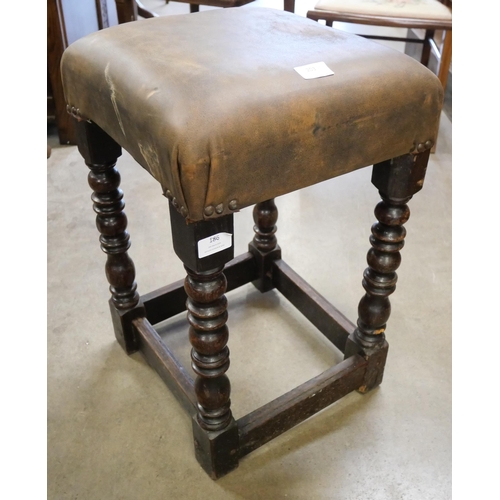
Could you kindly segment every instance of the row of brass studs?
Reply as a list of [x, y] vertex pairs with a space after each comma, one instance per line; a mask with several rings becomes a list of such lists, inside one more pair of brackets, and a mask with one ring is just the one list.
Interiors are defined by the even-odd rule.
[[[183, 206], [179, 206], [178, 200], [174, 197], [169, 189], [164, 190], [164, 195], [170, 200], [174, 207], [180, 212], [183, 217], [187, 217], [188, 213], [187, 209]], [[211, 205], [205, 207], [204, 212], [205, 216], [211, 216], [215, 213], [219, 214], [223, 214], [224, 208], [223, 202], [215, 206]], [[228, 207], [230, 210], [235, 211], [238, 209], [238, 205], [237, 200], [234, 199], [228, 202]]]

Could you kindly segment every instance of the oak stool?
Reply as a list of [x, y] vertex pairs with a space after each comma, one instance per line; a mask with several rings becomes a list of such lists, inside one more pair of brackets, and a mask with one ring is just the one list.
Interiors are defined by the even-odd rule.
[[[116, 338], [127, 353], [140, 351], [193, 417], [195, 455], [206, 472], [215, 480], [237, 467], [240, 458], [354, 390], [364, 393], [381, 384], [388, 347], [384, 333], [390, 312], [389, 295], [394, 291], [409, 212], [407, 202], [423, 185], [430, 149], [436, 136], [444, 89], [437, 78], [424, 66], [405, 55], [358, 36], [338, 31], [291, 13], [263, 8], [234, 8], [142, 20], [99, 31], [73, 43], [63, 55], [62, 74], [68, 110], [77, 121], [79, 151], [90, 169], [89, 180], [102, 250], [107, 254], [106, 273], [111, 292], [110, 307]], [[378, 221], [373, 226], [363, 283], [366, 293], [360, 302], [357, 327], [307, 284], [282, 259], [276, 236], [276, 197], [373, 164], [372, 181], [383, 199], [374, 210]], [[231, 413], [226, 292], [251, 282], [262, 292], [277, 289], [344, 354], [344, 360], [318, 376], [236, 421]], [[119, 174], [115, 167], [122, 147], [159, 182], [169, 205], [174, 249], [187, 271], [186, 279], [145, 295], [138, 295], [133, 262], [127, 253], [130, 245]], [[194, 382], [159, 336], [153, 325], [187, 310]], [[254, 204], [255, 235], [247, 253], [234, 258], [233, 213]]]

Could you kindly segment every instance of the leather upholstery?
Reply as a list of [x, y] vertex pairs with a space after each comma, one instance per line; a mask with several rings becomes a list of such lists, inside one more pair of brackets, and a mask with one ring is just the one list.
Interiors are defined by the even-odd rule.
[[[405, 55], [369, 40], [322, 26], [311, 20], [286, 12], [263, 8], [232, 8], [185, 15], [162, 17], [124, 24], [94, 33], [75, 42], [65, 51], [62, 62], [62, 77], [67, 104], [76, 108], [82, 116], [95, 122], [123, 147], [171, 193], [180, 211], [190, 222], [215, 217], [414, 150], [417, 145], [436, 138], [443, 93], [439, 80], [421, 64]], [[335, 75], [306, 81], [293, 67], [324, 61]]]

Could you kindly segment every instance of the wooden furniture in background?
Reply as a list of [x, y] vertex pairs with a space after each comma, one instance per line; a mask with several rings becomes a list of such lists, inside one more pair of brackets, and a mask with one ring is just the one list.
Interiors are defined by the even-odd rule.
[[76, 144], [76, 139], [73, 121], [66, 111], [66, 105], [63, 93], [60, 71], [60, 63], [63, 52], [70, 44], [83, 36], [118, 23], [115, 4], [115, 0], [47, 0], [47, 72], [48, 76], [47, 93], [47, 100], [48, 122], [54, 122], [57, 126], [60, 144]]
[[115, 0], [116, 4], [117, 15], [119, 24], [123, 23], [137, 20], [139, 17], [146, 18], [158, 17], [158, 14], [145, 7], [143, 3], [139, 0]]
[[[452, 72], [452, 60], [449, 65], [448, 76], [446, 80], [445, 94], [443, 107], [443, 111], [450, 121], [452, 120], [452, 87], [453, 83]], [[423, 48], [423, 44], [419, 43], [407, 43], [404, 50], [404, 53], [420, 61]], [[437, 75], [439, 73], [440, 61], [436, 55], [434, 50], [431, 50], [429, 61], [427, 66], [431, 71]], [[425, 37], [425, 30], [421, 29], [410, 29], [407, 34], [408, 38], [413, 38], [423, 40]], [[441, 46], [442, 42], [443, 31], [436, 31], [435, 35], [435, 39], [438, 46]]]
[[[132, 21], [138, 19], [138, 16], [145, 18], [157, 17], [158, 14], [145, 7], [143, 3], [139, 0], [116, 0], [119, 21], [120, 23]], [[210, 6], [224, 8], [239, 7], [245, 5], [254, 1], [255, 0], [175, 0], [176, 2], [183, 3], [189, 3], [191, 13], [199, 12], [200, 5]], [[293, 13], [295, 6], [295, 0], [284, 0], [284, 10]], [[165, 2], [169, 4], [168, 0]]]
[[[392, 36], [360, 35], [366, 38], [397, 41], [422, 44], [421, 63], [428, 67], [431, 49], [439, 62], [438, 76], [444, 88], [446, 87], [452, 51], [452, 37], [451, 0], [431, 0], [421, 5], [415, 2], [406, 4], [404, 0], [398, 3], [387, 0], [378, 1], [320, 0], [313, 10], [308, 11], [307, 17], [317, 21], [322, 20], [326, 21], [326, 25], [331, 27], [336, 22], [362, 24], [385, 27], [393, 27], [425, 30], [425, 36], [421, 39], [416, 37], [410, 38], [403, 38]], [[439, 30], [444, 32], [440, 46], [436, 42], [434, 33]], [[418, 12], [407, 10], [407, 6], [411, 8], [416, 7]]]
[[[199, 12], [199, 5], [204, 5], [220, 7], [236, 7], [244, 5], [252, 2], [255, 0], [174, 0], [179, 2], [190, 3], [190, 12]], [[293, 13], [295, 5], [295, 0], [284, 0], [284, 10]]]

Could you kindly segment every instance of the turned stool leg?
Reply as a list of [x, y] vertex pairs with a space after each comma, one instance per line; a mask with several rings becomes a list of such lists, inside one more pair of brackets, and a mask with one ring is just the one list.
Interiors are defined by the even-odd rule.
[[138, 349], [132, 326], [132, 320], [145, 314], [137, 289], [134, 264], [127, 252], [130, 246], [130, 237], [126, 230], [127, 220], [124, 210], [123, 191], [119, 189], [120, 175], [115, 167], [117, 159], [121, 154], [121, 147], [95, 124], [85, 121], [79, 121], [76, 128], [79, 150], [89, 168], [88, 182], [93, 191], [92, 198], [94, 211], [96, 212], [96, 226], [100, 233], [101, 248], [107, 255], [105, 269], [111, 292], [110, 306], [116, 338], [128, 354]]
[[255, 205], [253, 211], [253, 218], [255, 223], [254, 228], [255, 235], [253, 239], [253, 243], [255, 247], [262, 252], [268, 252], [274, 250], [277, 245], [277, 239], [275, 235], [277, 228], [276, 224], [278, 217], [278, 211], [273, 198]]
[[198, 404], [197, 421], [204, 430], [215, 431], [224, 429], [230, 423], [232, 415], [230, 408], [230, 383], [228, 378], [225, 374], [229, 367], [229, 350], [227, 344], [229, 333], [226, 323], [227, 319], [227, 300], [224, 294], [227, 287], [227, 282], [223, 272], [223, 267], [203, 273], [197, 273], [185, 267], [188, 274], [185, 280], [185, 289], [188, 296], [187, 304], [188, 320], [190, 324], [189, 337], [192, 347], [192, 367], [197, 376], [195, 384], [195, 388]]
[[193, 422], [193, 428], [196, 457], [204, 469], [214, 478], [221, 477], [238, 466], [238, 429], [230, 408], [230, 396], [231, 388], [229, 379], [226, 374], [230, 363], [227, 343], [229, 335], [227, 324], [227, 300], [224, 294], [227, 284], [222, 267], [203, 273], [194, 272], [186, 267], [188, 275], [185, 281], [185, 288], [188, 298], [187, 303], [190, 341], [192, 346], [191, 356], [193, 369], [196, 374], [195, 389], [198, 411]]
[[259, 279], [252, 283], [262, 292], [266, 292], [274, 288], [272, 281], [271, 270], [271, 266], [273, 261], [281, 258], [281, 250], [277, 243], [277, 239], [275, 235], [277, 228], [276, 224], [278, 216], [278, 211], [273, 198], [255, 205], [253, 210], [254, 228], [255, 235], [252, 241], [249, 245], [249, 250], [255, 257], [258, 268]]
[[[367, 256], [368, 267], [364, 272], [362, 284], [366, 292], [359, 304], [357, 328], [347, 341], [345, 353], [345, 358], [357, 353], [362, 354], [369, 363], [362, 386], [358, 389], [362, 394], [378, 386], [382, 381], [388, 348], [385, 338], [386, 325], [391, 311], [389, 296], [395, 291], [397, 279], [396, 271], [401, 262], [400, 250], [403, 248], [406, 231], [403, 225], [409, 218], [410, 212], [406, 203], [422, 188], [429, 156], [429, 150], [422, 153], [405, 155], [373, 166], [372, 182], [379, 190], [382, 200], [375, 209], [375, 215], [378, 221], [372, 226], [371, 247]], [[430, 148], [433, 144], [426, 144], [425, 148]], [[424, 144], [420, 146], [420, 150], [424, 149]]]
[[[221, 477], [238, 466], [238, 454], [239, 442], [238, 429], [230, 408], [230, 381], [226, 374], [230, 363], [227, 344], [229, 335], [227, 324], [227, 300], [224, 294], [227, 287], [227, 280], [223, 273], [224, 265], [234, 257], [233, 232], [233, 215], [188, 224], [170, 203], [170, 215], [174, 250], [184, 264], [187, 274], [184, 286], [187, 296], [187, 317], [190, 325], [189, 336], [192, 347], [191, 353], [192, 367], [196, 374], [195, 389], [197, 404], [197, 413], [193, 420], [193, 429], [196, 457], [207, 473], [214, 478]], [[211, 245], [211, 240], [215, 240], [213, 249], [221, 248], [213, 254], [207, 245]], [[228, 244], [221, 245], [225, 238]]]

